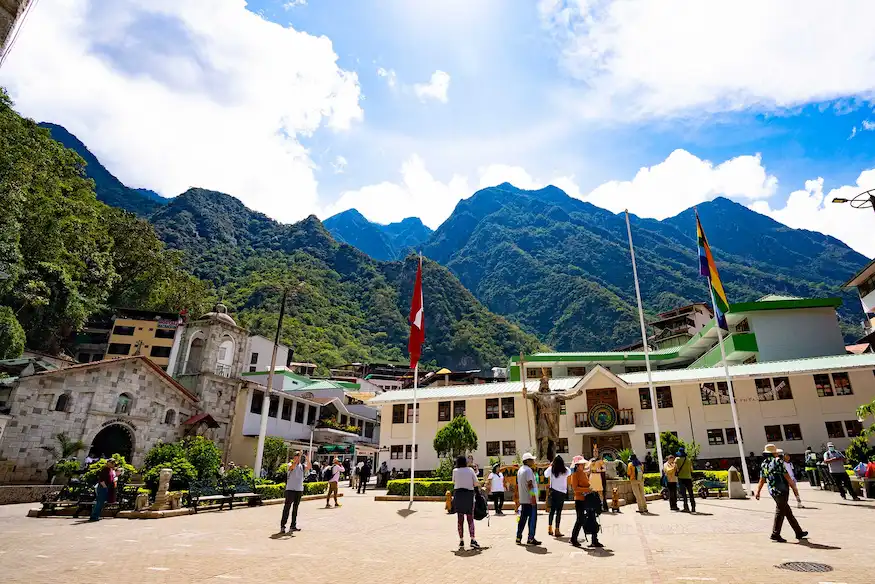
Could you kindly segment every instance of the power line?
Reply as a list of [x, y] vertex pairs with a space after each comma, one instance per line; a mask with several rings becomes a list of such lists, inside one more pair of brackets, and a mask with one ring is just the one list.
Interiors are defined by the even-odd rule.
[[6, 48], [0, 56], [0, 67], [1, 69], [8, 55], [11, 51], [21, 31], [24, 27], [26, 21], [33, 7], [37, 4], [39, 0], [31, 0], [26, 7], [24, 12], [15, 30], [11, 39], [7, 44]]

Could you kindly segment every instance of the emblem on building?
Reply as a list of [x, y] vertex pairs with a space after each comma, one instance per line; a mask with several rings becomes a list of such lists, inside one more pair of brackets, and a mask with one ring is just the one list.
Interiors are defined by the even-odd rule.
[[605, 431], [614, 427], [617, 422], [617, 412], [610, 404], [597, 404], [590, 409], [589, 414], [589, 418], [590, 426], [598, 430]]

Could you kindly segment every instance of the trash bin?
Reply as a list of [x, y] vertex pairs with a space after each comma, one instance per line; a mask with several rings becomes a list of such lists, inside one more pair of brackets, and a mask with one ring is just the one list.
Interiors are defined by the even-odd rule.
[[728, 471], [728, 475], [727, 486], [730, 499], [746, 499], [747, 495], [743, 481], [742, 473], [734, 466], [731, 466]]

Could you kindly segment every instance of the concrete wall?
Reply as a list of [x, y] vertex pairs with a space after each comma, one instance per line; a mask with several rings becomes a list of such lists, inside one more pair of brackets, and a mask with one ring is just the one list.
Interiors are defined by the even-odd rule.
[[[258, 335], [250, 337], [249, 344], [249, 350], [245, 359], [243, 371], [268, 371], [270, 367], [273, 349], [273, 341]], [[285, 367], [288, 361], [289, 348], [283, 345], [279, 345], [277, 354], [276, 367]], [[255, 361], [253, 364], [253, 354], [255, 354]]]
[[841, 355], [846, 354], [844, 340], [836, 316], [835, 310], [831, 308], [757, 311], [748, 314], [747, 318], [753, 332], [756, 336], [759, 349], [759, 361], [761, 362], [833, 355]]

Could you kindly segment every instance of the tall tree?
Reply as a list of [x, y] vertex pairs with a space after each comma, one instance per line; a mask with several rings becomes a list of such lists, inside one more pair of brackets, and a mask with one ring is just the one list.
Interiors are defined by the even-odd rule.
[[476, 450], [478, 446], [478, 438], [476, 433], [467, 418], [463, 416], [457, 416], [449, 423], [438, 431], [435, 436], [433, 442], [433, 447], [438, 454], [443, 456], [448, 455], [455, 457]]

